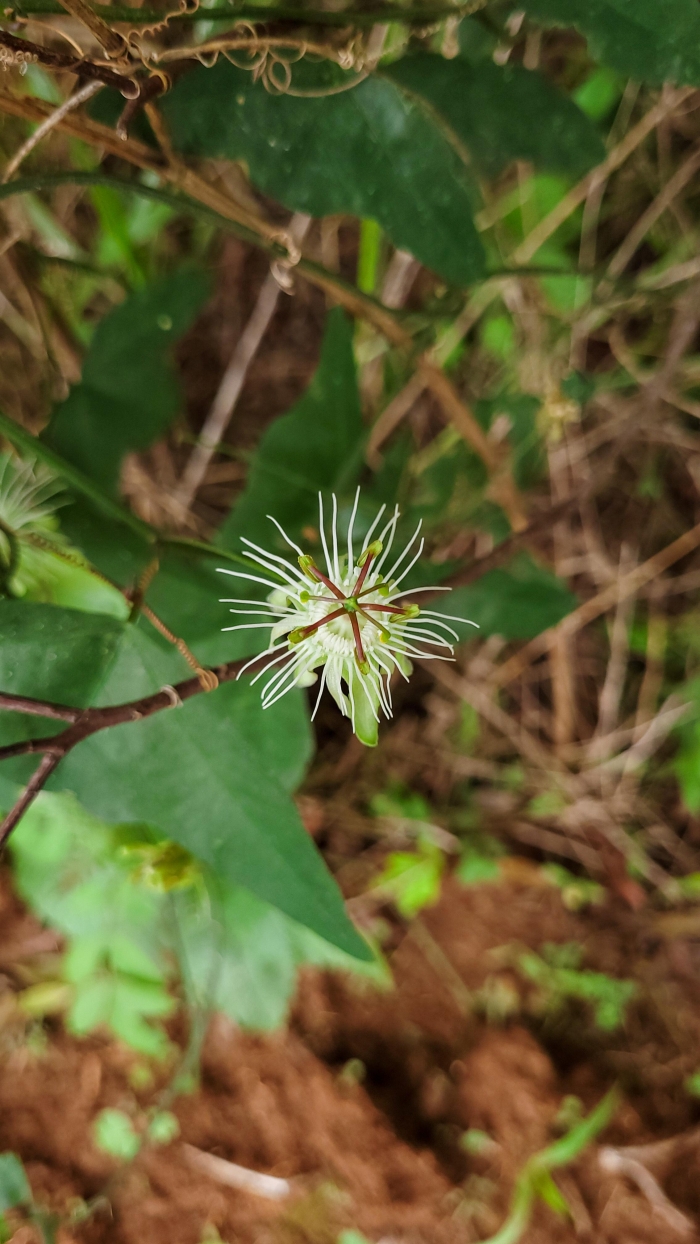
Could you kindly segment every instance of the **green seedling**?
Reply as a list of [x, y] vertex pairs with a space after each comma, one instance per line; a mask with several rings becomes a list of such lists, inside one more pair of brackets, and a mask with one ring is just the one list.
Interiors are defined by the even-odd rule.
[[528, 1226], [536, 1201], [541, 1200], [560, 1217], [571, 1218], [570, 1210], [567, 1202], [553, 1178], [552, 1172], [570, 1164], [593, 1142], [609, 1123], [620, 1103], [620, 1096], [617, 1088], [612, 1088], [588, 1116], [569, 1130], [564, 1136], [528, 1160], [518, 1176], [512, 1196], [509, 1214], [501, 1229], [482, 1244], [517, 1244]]

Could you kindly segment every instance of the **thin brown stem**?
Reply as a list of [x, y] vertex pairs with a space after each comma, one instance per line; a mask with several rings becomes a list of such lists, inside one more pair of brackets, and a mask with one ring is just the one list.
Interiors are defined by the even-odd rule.
[[391, 614], [402, 614], [406, 613], [405, 608], [397, 605], [385, 605], [377, 603], [364, 603], [364, 609], [369, 610], [374, 610], [383, 612], [387, 612]]
[[30, 714], [38, 716], [71, 722], [75, 722], [83, 711], [82, 709], [41, 701], [28, 697], [0, 692], [0, 709]]
[[700, 524], [698, 524], [639, 566], [605, 588], [565, 617], [557, 626], [544, 631], [508, 660], [495, 672], [494, 685], [505, 686], [516, 678], [535, 660], [549, 650], [559, 637], [572, 635], [624, 599], [640, 590], [667, 569], [700, 545]]
[[[100, 81], [115, 88], [126, 98], [136, 98], [139, 93], [139, 84], [133, 79], [118, 73], [110, 68], [71, 54], [53, 51], [33, 42], [18, 37], [0, 29], [0, 46], [4, 46], [14, 53], [19, 61], [39, 63], [50, 69], [78, 73], [81, 77]], [[50, 104], [43, 112], [42, 119], [54, 112]]]
[[112, 30], [105, 20], [100, 16], [83, 0], [59, 0], [65, 10], [84, 24], [90, 31], [103, 48], [108, 56], [121, 57], [127, 52], [127, 44], [125, 38], [120, 34]]
[[43, 757], [34, 774], [14, 806], [0, 824], [0, 852], [10, 835], [27, 809], [41, 790], [61, 759], [61, 753], [47, 752]]
[[[29, 712], [39, 716], [63, 719], [71, 721], [67, 729], [55, 735], [25, 740], [0, 748], [0, 761], [21, 755], [43, 753], [43, 758], [31, 780], [18, 801], [0, 826], [0, 849], [7, 839], [25, 811], [60, 761], [77, 745], [97, 732], [121, 724], [142, 720], [158, 712], [181, 705], [190, 698], [206, 690], [200, 677], [194, 677], [137, 700], [104, 708], [73, 709], [24, 697], [0, 693], [0, 707]], [[235, 679], [244, 664], [243, 660], [236, 660], [208, 671], [215, 686]]]

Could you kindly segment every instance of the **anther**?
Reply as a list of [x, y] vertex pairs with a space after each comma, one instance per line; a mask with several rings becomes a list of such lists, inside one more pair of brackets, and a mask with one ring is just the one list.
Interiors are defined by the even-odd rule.
[[368, 559], [372, 557], [377, 557], [382, 551], [383, 545], [381, 540], [375, 540], [361, 553], [357, 560], [356, 565], [360, 568], [364, 566]]
[[316, 566], [313, 557], [307, 554], [308, 555], [300, 555], [298, 559], [298, 563], [302, 572], [310, 579], [315, 583], [317, 580], [315, 575], [311, 573], [312, 569]]

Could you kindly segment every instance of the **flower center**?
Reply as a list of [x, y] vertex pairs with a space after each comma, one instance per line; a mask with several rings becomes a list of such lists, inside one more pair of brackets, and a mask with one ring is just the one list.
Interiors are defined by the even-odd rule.
[[[311, 580], [324, 585], [331, 592], [331, 597], [315, 598], [302, 592], [302, 599], [334, 606], [312, 622], [289, 631], [288, 642], [293, 645], [300, 643], [327, 627], [330, 636], [336, 637], [348, 645], [348, 655], [354, 645], [356, 663], [360, 673], [367, 674], [370, 667], [365, 654], [365, 641], [369, 650], [379, 642], [389, 642], [390, 636], [384, 623], [418, 616], [418, 607], [414, 605], [403, 606], [378, 602], [376, 598], [380, 591], [379, 583], [363, 588], [373, 561], [382, 552], [382, 543], [377, 540], [368, 546], [360, 556], [357, 563], [359, 573], [348, 595], [317, 567], [309, 555], [300, 555], [299, 564], [302, 572]], [[326, 648], [335, 646], [319, 635], [320, 643]]]

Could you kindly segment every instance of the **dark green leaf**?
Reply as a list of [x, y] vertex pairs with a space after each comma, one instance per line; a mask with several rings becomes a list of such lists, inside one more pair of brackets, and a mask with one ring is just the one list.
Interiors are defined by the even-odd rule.
[[[245, 491], [219, 533], [221, 542], [229, 547], [237, 546], [242, 534], [265, 547], [276, 548], [281, 538], [265, 516], [271, 513], [293, 538], [298, 539], [302, 526], [318, 523], [318, 491], [328, 493], [353, 483], [360, 468], [363, 427], [352, 346], [352, 329], [343, 312], [337, 308], [329, 315], [319, 366], [307, 391], [289, 413], [276, 420], [265, 434], [251, 466]], [[280, 542], [280, 547], [289, 553], [287, 546]]]
[[498, 39], [494, 31], [485, 26], [476, 17], [465, 17], [459, 24], [457, 35], [460, 55], [471, 64], [477, 64], [484, 61], [490, 61], [498, 44]]
[[[106, 671], [115, 657], [124, 632], [124, 624], [107, 615], [91, 614], [44, 604], [2, 599], [0, 603], [0, 690], [7, 692], [79, 707], [89, 704]], [[37, 734], [47, 735], [59, 728], [57, 722], [7, 712], [0, 714], [0, 737], [4, 743], [30, 737]]]
[[[364, 946], [345, 916], [340, 896], [324, 867], [287, 793], [299, 780], [310, 752], [310, 733], [301, 693], [290, 694], [263, 715], [257, 689], [244, 682], [225, 686], [188, 702], [184, 707], [106, 731], [87, 740], [66, 758], [53, 777], [52, 788], [73, 790], [87, 809], [111, 821], [149, 822], [230, 880], [246, 887], [350, 953], [364, 954]], [[142, 696], [188, 672], [181, 656], [150, 629], [121, 624], [108, 617], [15, 602], [1, 602], [0, 607], [0, 688], [40, 698], [108, 704]], [[48, 733], [52, 723], [5, 713], [12, 738]]]
[[0, 1155], [0, 1212], [4, 1212], [17, 1206], [30, 1203], [32, 1199], [31, 1191], [22, 1162], [15, 1154], [7, 1152]]
[[60, 528], [74, 546], [80, 549], [91, 564], [112, 581], [123, 587], [133, 584], [140, 573], [152, 559], [154, 555], [153, 544], [125, 525], [120, 524], [102, 514], [87, 500], [75, 495], [75, 500], [60, 511]]
[[56, 408], [42, 439], [53, 449], [106, 488], [115, 490], [122, 457], [128, 452], [145, 448], [164, 433], [181, 408], [181, 395], [170, 357], [174, 341], [185, 331], [207, 295], [209, 283], [204, 273], [191, 269], [183, 269], [130, 295], [125, 302], [107, 315], [98, 326], [84, 364], [81, 382], [73, 387], [67, 399]]
[[557, 623], [579, 604], [564, 582], [523, 554], [513, 561], [509, 569], [494, 569], [471, 585], [459, 588], [430, 605], [431, 609], [470, 619], [480, 625], [480, 632], [471, 627], [454, 626], [462, 639], [484, 638], [493, 634], [499, 634], [507, 640], [529, 639]]
[[472, 64], [462, 57], [449, 60], [437, 55], [424, 53], [399, 60], [383, 71], [411, 95], [428, 102], [447, 123], [483, 169], [490, 174], [496, 174], [512, 159], [530, 160], [536, 167], [578, 177], [604, 159], [605, 149], [596, 128], [574, 102], [540, 74], [515, 65], [498, 66], [488, 59]]
[[[378, 220], [396, 245], [407, 249], [428, 266], [452, 282], [471, 282], [483, 274], [484, 254], [472, 219], [476, 193], [464, 164], [428, 108], [406, 97], [391, 81], [370, 77], [355, 88], [321, 98], [302, 98], [268, 93], [261, 82], [254, 83], [249, 73], [221, 60], [213, 69], [198, 68], [182, 77], [161, 105], [175, 145], [185, 153], [246, 160], [255, 185], [291, 209], [319, 216], [341, 212]], [[316, 88], [324, 78], [320, 67], [303, 62], [294, 66], [294, 89]]]
[[516, 6], [543, 25], [574, 26], [586, 36], [593, 56], [636, 80], [660, 86], [666, 81], [691, 85], [700, 85], [700, 7], [695, 0], [524, 0]]
[[[298, 778], [309, 751], [309, 731], [300, 696], [287, 695], [263, 716], [256, 688], [243, 683], [223, 685], [214, 693], [189, 700], [183, 707], [100, 733], [79, 746], [63, 761], [51, 785], [73, 791], [89, 810], [110, 821], [146, 821], [183, 846], [225, 878], [248, 889], [347, 951], [366, 958], [364, 945], [347, 920], [339, 894], [303, 826], [285, 788]], [[103, 704], [135, 697], [173, 680], [179, 658], [148, 633], [130, 626], [99, 696]]]

